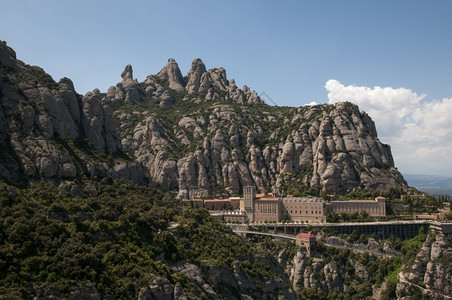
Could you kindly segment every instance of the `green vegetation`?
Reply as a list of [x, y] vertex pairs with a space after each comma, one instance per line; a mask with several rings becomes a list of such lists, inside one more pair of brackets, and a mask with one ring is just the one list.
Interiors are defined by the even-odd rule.
[[400, 249], [403, 254], [408, 257], [413, 258], [419, 251], [426, 239], [427, 235], [425, 232], [424, 227], [419, 228], [419, 234], [411, 239], [405, 240], [404, 239], [401, 243]]
[[[373, 294], [372, 289], [372, 285], [380, 285], [386, 279], [388, 279], [399, 270], [402, 264], [401, 258], [380, 258], [364, 253], [357, 253], [349, 250], [330, 247], [326, 247], [322, 244], [318, 244], [316, 252], [323, 260], [323, 264], [331, 263], [340, 268], [343, 266], [345, 272], [341, 276], [344, 282], [349, 287], [343, 292], [333, 289], [326, 293], [319, 289], [317, 291], [311, 288], [302, 288], [300, 292], [302, 299], [372, 299]], [[369, 278], [363, 281], [358, 275], [355, 268], [351, 263], [353, 261], [358, 262], [363, 265], [369, 274]], [[392, 290], [386, 289], [386, 295], [392, 295]], [[390, 285], [392, 289], [392, 281], [390, 280]]]
[[387, 280], [392, 283], [397, 283], [397, 274], [400, 272], [403, 265], [403, 262], [399, 259], [395, 259], [392, 264], [388, 267], [389, 272], [386, 277]]
[[[67, 296], [75, 287], [95, 287], [102, 297], [125, 298], [136, 298], [139, 290], [157, 277], [168, 278], [171, 284], [180, 286], [185, 293], [199, 296], [203, 292], [194, 279], [173, 271], [170, 266], [175, 263], [184, 260], [197, 265], [206, 273], [211, 268], [240, 269], [244, 277], [255, 284], [258, 290], [267, 293], [265, 280], [288, 280], [275, 273], [270, 263], [282, 252], [281, 268], [288, 268], [299, 248], [293, 243], [276, 242], [267, 237], [256, 243], [250, 243], [233, 234], [229, 228], [211, 218], [207, 210], [181, 206], [179, 202], [155, 187], [139, 186], [124, 180], [104, 178], [98, 181], [76, 180], [82, 191], [93, 185], [97, 191], [97, 196], [71, 197], [48, 184], [36, 183], [24, 189], [14, 188], [2, 183], [0, 193], [0, 293], [5, 299], [30, 298], [43, 295], [50, 289]], [[389, 299], [394, 295], [397, 278], [403, 263], [414, 259], [427, 235], [422, 227], [419, 235], [409, 240], [391, 240], [394, 248], [402, 253], [404, 257], [386, 258], [325, 246], [318, 242], [316, 252], [323, 265], [330, 263], [343, 269], [342, 279], [347, 288], [343, 293], [333, 289], [327, 293], [303, 287], [298, 295], [304, 299], [366, 299], [372, 296], [372, 286], [382, 284], [386, 279], [387, 287], [382, 294], [384, 299]], [[350, 242], [365, 242], [370, 236], [353, 233], [343, 238]], [[368, 280], [362, 281], [354, 266], [356, 262], [360, 262], [369, 275]], [[326, 280], [324, 272], [314, 272], [312, 276], [321, 282]], [[215, 286], [214, 290], [221, 294], [231, 287]], [[314, 266], [315, 258], [306, 261], [307, 266]], [[169, 227], [169, 222], [176, 222], [179, 226]]]
[[370, 199], [368, 200], [374, 199], [379, 196], [385, 197], [388, 201], [401, 199], [400, 198], [402, 194], [402, 192], [403, 191], [392, 188], [390, 190], [386, 191], [378, 191], [370, 192], [365, 189], [357, 190], [351, 192], [345, 195], [344, 199], [363, 199], [361, 200]]
[[[148, 285], [151, 280], [159, 276], [169, 279], [172, 284], [178, 283], [184, 289], [196, 292], [199, 287], [181, 274], [173, 272], [167, 265], [183, 259], [202, 266], [207, 263], [230, 268], [234, 259], [247, 256], [251, 253], [268, 253], [253, 246], [232, 233], [229, 228], [212, 219], [205, 209], [182, 208], [179, 202], [155, 188], [148, 186], [138, 186], [127, 181], [105, 178], [97, 182], [77, 182], [83, 191], [85, 185], [95, 185], [98, 196], [73, 197], [63, 194], [50, 185], [40, 183], [32, 184], [28, 189], [2, 188], [0, 196], [0, 293], [4, 298], [30, 298], [44, 294], [46, 290], [52, 289], [66, 296], [73, 287], [95, 287], [102, 297], [125, 298], [136, 298], [140, 288]], [[251, 263], [244, 268], [250, 271], [250, 276], [262, 268]], [[168, 230], [168, 222], [177, 222], [179, 226]]]
[[3, 193], [1, 197], [0, 230], [1, 234], [0, 255], [0, 294], [5, 295], [19, 293], [21, 298], [28, 298], [43, 291], [31, 291], [26, 287], [32, 282], [43, 284], [48, 288], [91, 284], [97, 288], [101, 294], [121, 298], [127, 298], [136, 293], [136, 289], [152, 274], [168, 275], [169, 269], [155, 258], [160, 252], [169, 253], [170, 249], [166, 248], [169, 238], [166, 234], [157, 235], [157, 230], [165, 230], [167, 222], [174, 219], [177, 203], [153, 188], [137, 186], [125, 181], [110, 182], [106, 180], [97, 184], [98, 197], [69, 197], [60, 193], [53, 187], [43, 184], [35, 184], [24, 190], [18, 190], [16, 196]]
[[363, 210], [359, 213], [355, 211], [349, 214], [344, 212], [342, 212], [338, 214], [334, 212], [329, 212], [326, 217], [327, 222], [337, 223], [340, 222], [371, 222], [376, 221], [374, 217], [370, 216], [368, 212]]

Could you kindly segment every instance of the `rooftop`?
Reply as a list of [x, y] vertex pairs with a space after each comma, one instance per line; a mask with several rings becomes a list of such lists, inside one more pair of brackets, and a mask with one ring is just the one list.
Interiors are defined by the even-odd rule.
[[228, 199], [210, 199], [208, 200], [204, 200], [204, 202], [209, 202], [207, 203], [216, 202], [230, 202], [230, 200]]
[[297, 234], [297, 237], [311, 238], [315, 238], [315, 235], [313, 235], [309, 233], [301, 233]]
[[279, 197], [275, 197], [267, 196], [268, 197], [262, 197], [254, 199], [257, 201], [279, 201], [280, 198]]

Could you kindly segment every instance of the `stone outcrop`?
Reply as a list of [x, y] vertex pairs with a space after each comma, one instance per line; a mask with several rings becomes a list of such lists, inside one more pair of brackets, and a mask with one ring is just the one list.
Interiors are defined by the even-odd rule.
[[187, 93], [191, 95], [196, 94], [201, 94], [205, 95], [206, 100], [212, 100], [221, 99], [220, 94], [226, 93], [226, 99], [236, 103], [240, 103], [259, 104], [263, 102], [254, 90], [251, 92], [247, 86], [244, 86], [242, 90], [237, 87], [234, 80], [227, 80], [226, 71], [224, 68], [214, 68], [207, 70], [201, 59], [198, 58], [193, 60], [191, 68], [188, 73], [188, 81], [186, 87]]
[[113, 102], [119, 100], [124, 100], [127, 102], [138, 102], [141, 100], [138, 85], [138, 81], [135, 79], [133, 79], [133, 70], [131, 65], [127, 65], [124, 70], [121, 74], [122, 81], [116, 84], [116, 86], [111, 86], [107, 91], [106, 96], [103, 100], [106, 102]]
[[[97, 175], [111, 175], [148, 183], [149, 172], [133, 161], [111, 167], [88, 156], [78, 156], [74, 150], [76, 143], [82, 143], [86, 149], [93, 147], [91, 151], [97, 151], [101, 153], [114, 153], [121, 149], [112, 109], [103, 102], [97, 89], [82, 96], [76, 93], [73, 82], [66, 77], [56, 82], [40, 68], [35, 66], [27, 66], [17, 59], [13, 50], [1, 42], [0, 47], [0, 59], [2, 66], [0, 73], [0, 95], [1, 99], [0, 112], [0, 136], [3, 152], [0, 159], [0, 177], [14, 183], [23, 175], [30, 179], [37, 178], [57, 180], [76, 177], [83, 174], [93, 177]], [[136, 83], [132, 78], [132, 68], [128, 65], [123, 73], [122, 87], [124, 95], [133, 98], [138, 92]], [[109, 89], [109, 94], [116, 97], [116, 89]]]
[[[257, 93], [246, 86], [238, 88], [234, 80], [228, 80], [225, 68], [212, 68], [208, 70], [200, 59], [195, 59], [185, 79], [174, 59], [169, 59], [167, 65], [156, 75], [149, 75], [142, 84], [134, 79], [132, 67], [127, 65], [121, 75], [122, 81], [108, 89], [106, 95], [96, 89], [82, 96], [76, 93], [73, 83], [65, 77], [57, 83], [39, 67], [30, 67], [17, 60], [14, 51], [2, 43], [0, 47], [1, 74], [0, 138], [5, 148], [0, 165], [0, 177], [13, 181], [24, 171], [31, 178], [73, 178], [82, 174], [92, 177], [98, 175], [118, 176], [140, 182], [152, 181], [178, 192], [180, 198], [211, 196], [215, 190], [220, 194], [240, 194], [243, 186], [254, 185], [262, 191], [272, 186], [282, 187], [292, 184], [307, 187], [320, 187], [329, 193], [345, 193], [354, 189], [365, 188], [370, 191], [405, 187], [406, 183], [395, 167], [389, 146], [380, 142], [373, 122], [367, 114], [351, 103], [345, 103], [278, 109], [263, 105]], [[106, 154], [116, 154], [127, 160], [100, 161], [92, 155], [79, 156], [70, 147], [80, 147]], [[124, 109], [117, 101], [127, 103]]]
[[82, 98], [82, 112], [81, 127], [83, 128], [85, 136], [92, 142], [98, 151], [114, 153], [118, 148], [116, 134], [116, 130], [113, 118], [113, 110], [108, 106], [103, 106], [101, 101], [98, 96], [98, 91], [92, 91], [94, 92], [89, 92]]
[[[452, 246], [447, 238], [440, 234], [435, 236], [429, 235], [417, 255], [414, 261], [406, 263], [402, 268], [402, 270], [398, 275], [400, 279], [397, 286], [397, 296], [401, 298], [410, 295], [415, 291], [424, 293], [428, 292], [433, 299], [444, 299], [444, 296], [452, 297], [452, 266], [448, 262], [452, 253]], [[419, 286], [419, 282], [425, 283], [425, 287]]]
[[[251, 255], [250, 256], [239, 260], [235, 260], [232, 264], [232, 269], [214, 262], [204, 261], [201, 267], [183, 260], [176, 263], [170, 266], [174, 274], [181, 275], [189, 280], [193, 282], [190, 293], [186, 294], [179, 283], [173, 284], [167, 279], [157, 276], [151, 275], [152, 278], [147, 286], [141, 288], [139, 291], [138, 299], [144, 300], [151, 299], [202, 299], [206, 298], [211, 299], [253, 299], [260, 298], [263, 292], [268, 297], [274, 299], [296, 299], [296, 295], [288, 285], [288, 280], [280, 266], [270, 257], [265, 258]], [[264, 262], [270, 265], [275, 278], [251, 278], [247, 272], [241, 268], [241, 263], [247, 260], [250, 264], [257, 262]], [[261, 284], [265, 284], [264, 288]]]
[[[204, 73], [206, 73], [206, 68], [204, 64], [201, 59], [197, 58], [192, 61], [192, 65], [191, 68], [188, 73], [188, 79], [186, 89], [188, 94], [191, 94], [200, 93], [201, 78], [203, 77]], [[204, 79], [203, 83], [205, 86], [206, 82], [205, 76]], [[207, 92], [207, 90], [203, 89], [205, 90], [201, 90], [201, 92]]]
[[[342, 104], [302, 108], [293, 110], [294, 117], [267, 114], [265, 119], [252, 115], [246, 107], [238, 110], [228, 104], [212, 106], [189, 117], [182, 115], [174, 126], [175, 138], [168, 138], [173, 135], [165, 130], [158, 117], [151, 117], [153, 126], [136, 125], [135, 134], [123, 135], [123, 147], [130, 145], [137, 155], [139, 161], [154, 168], [156, 154], [162, 151], [162, 145], [181, 144], [194, 150], [176, 159], [172, 158], [168, 162], [172, 166], [167, 168], [170, 173], [151, 171], [153, 180], [157, 182], [166, 182], [161, 178], [154, 175], [175, 178], [170, 182], [178, 184], [180, 197], [204, 196], [215, 186], [221, 185], [231, 194], [238, 194], [244, 185], [253, 184], [262, 190], [271, 185], [278, 186], [289, 180], [297, 180], [307, 187], [320, 186], [331, 193], [342, 193], [361, 186], [371, 190], [386, 190], [390, 188], [399, 188], [406, 183], [395, 167], [389, 147], [381, 143], [376, 136], [375, 127], [366, 114], [360, 112], [356, 106], [348, 103], [346, 107]], [[272, 132], [267, 129], [273, 120], [287, 118], [284, 122]], [[149, 145], [153, 150], [153, 156], [147, 151]], [[159, 157], [165, 161], [168, 155], [164, 154]], [[144, 140], [137, 132], [148, 137]], [[164, 165], [163, 161], [156, 165]], [[293, 129], [288, 131], [290, 125]]]
[[321, 258], [315, 258], [308, 263], [309, 258], [306, 252], [299, 251], [294, 257], [290, 268], [289, 269], [290, 279], [293, 283], [294, 292], [298, 292], [303, 288], [311, 288], [315, 290], [321, 290], [327, 293], [330, 291], [335, 290], [342, 292], [345, 290], [344, 281], [344, 275], [345, 273], [344, 266], [340, 266], [332, 262], [325, 264]]
[[367, 244], [360, 243], [358, 244], [350, 243], [341, 238], [334, 236], [327, 237], [319, 236], [318, 240], [326, 245], [336, 247], [344, 248], [356, 251], [363, 252], [368, 252], [374, 255], [383, 256], [400, 256], [400, 253], [393, 249], [392, 244], [388, 241], [384, 243], [383, 249], [380, 249], [380, 245], [375, 239], [371, 238], [368, 239]]
[[185, 87], [185, 81], [183, 77], [176, 61], [172, 58], [170, 58], [167, 64], [162, 70], [158, 72], [157, 76], [164, 80], [168, 81], [169, 87], [170, 88], [176, 91], [183, 91]]

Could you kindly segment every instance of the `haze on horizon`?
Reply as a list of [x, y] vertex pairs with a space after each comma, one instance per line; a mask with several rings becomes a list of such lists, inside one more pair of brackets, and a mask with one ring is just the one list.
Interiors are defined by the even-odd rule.
[[0, 0], [2, 15], [0, 22], [0, 38], [16, 51], [18, 58], [26, 63], [40, 66], [57, 80], [63, 77], [71, 77], [78, 92], [83, 94], [98, 87], [103, 92], [120, 81], [120, 72], [130, 63], [139, 81], [143, 81], [148, 74], [156, 74], [165, 64], [169, 57], [175, 58], [185, 76], [193, 58], [200, 57], [208, 68], [225, 67], [229, 79], [235, 79], [238, 86], [246, 85], [260, 93], [266, 92], [278, 106], [299, 106], [316, 103], [354, 102], [372, 117], [376, 124], [380, 140], [391, 145], [395, 163], [402, 173], [425, 174], [452, 177], [452, 127], [450, 123], [452, 119], [452, 2], [444, 0], [432, 2], [410, 1], [325, 1], [321, 3], [306, 1], [287, 1], [280, 3], [269, 1], [232, 1], [216, 2], [204, 0], [186, 1], [79, 1], [70, 3], [54, 0], [32, 0], [16, 1]]

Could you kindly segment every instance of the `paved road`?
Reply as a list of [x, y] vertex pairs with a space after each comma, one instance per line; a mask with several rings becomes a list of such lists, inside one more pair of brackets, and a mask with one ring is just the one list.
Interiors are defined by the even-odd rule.
[[283, 234], [279, 234], [267, 233], [255, 231], [237, 230], [233, 230], [234, 234], [235, 233], [255, 234], [269, 236], [281, 238], [286, 239], [296, 240], [296, 236]]

